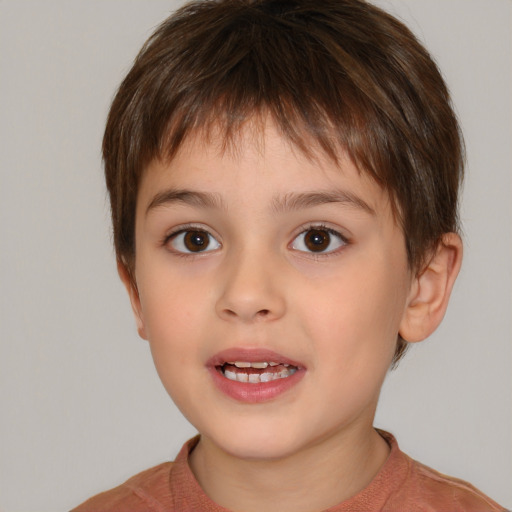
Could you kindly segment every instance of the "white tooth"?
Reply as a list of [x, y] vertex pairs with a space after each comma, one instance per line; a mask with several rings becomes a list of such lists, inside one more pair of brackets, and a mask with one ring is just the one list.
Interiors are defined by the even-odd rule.
[[285, 378], [289, 376], [289, 374], [287, 370], [282, 370], [284, 371], [279, 372], [279, 378]]
[[274, 375], [271, 373], [262, 373], [260, 376], [261, 383], [262, 382], [268, 382], [273, 380], [274, 379]]
[[236, 380], [240, 382], [247, 382], [249, 381], [249, 377], [248, 374], [244, 373], [237, 373], [236, 376]]
[[252, 383], [257, 383], [261, 382], [259, 374], [249, 374], [249, 382]]
[[251, 364], [250, 362], [242, 362], [236, 361], [238, 362], [234, 362], [234, 365], [238, 368], [248, 368], [252, 365]]
[[284, 363], [283, 366], [288, 367], [291, 365]]
[[237, 376], [236, 372], [231, 371], [227, 370], [224, 371], [224, 376], [230, 380], [236, 381], [237, 380]]
[[275, 362], [270, 362], [269, 365], [272, 367], [277, 366], [280, 364]]
[[260, 369], [264, 369], [268, 367], [269, 363], [265, 362], [255, 362], [251, 363], [251, 365], [252, 368]]

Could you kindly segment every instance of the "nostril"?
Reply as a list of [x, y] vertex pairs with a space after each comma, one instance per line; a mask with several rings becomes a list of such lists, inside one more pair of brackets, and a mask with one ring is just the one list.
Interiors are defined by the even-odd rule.
[[258, 315], [264, 317], [268, 316], [270, 314], [270, 310], [266, 309], [263, 309], [257, 312]]

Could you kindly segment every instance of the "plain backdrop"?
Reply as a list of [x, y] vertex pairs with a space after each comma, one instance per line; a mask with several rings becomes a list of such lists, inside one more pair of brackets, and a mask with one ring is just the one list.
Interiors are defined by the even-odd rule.
[[[100, 155], [100, 146], [105, 117], [115, 90], [139, 48], [157, 24], [182, 2], [167, 0], [0, 0], [0, 416], [0, 512], [65, 511], [93, 494], [116, 485], [141, 470], [174, 457], [184, 441], [195, 433], [171, 402], [157, 378], [146, 342], [138, 339], [126, 295], [116, 275]], [[439, 63], [448, 82], [466, 136], [468, 163], [462, 210], [466, 256], [445, 322], [431, 339], [414, 347], [385, 385], [375, 424], [396, 434], [404, 452], [441, 471], [468, 480], [502, 504], [512, 508], [512, 262], [512, 172], [511, 0], [382, 0], [378, 3], [401, 17], [426, 44]]]

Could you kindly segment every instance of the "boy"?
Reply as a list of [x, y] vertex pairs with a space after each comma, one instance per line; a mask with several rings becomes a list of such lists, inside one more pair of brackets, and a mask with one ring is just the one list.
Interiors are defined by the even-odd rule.
[[458, 235], [457, 202], [463, 167], [462, 141], [444, 82], [426, 51], [402, 24], [370, 4], [357, 0], [223, 0], [195, 2], [165, 21], [145, 45], [114, 99], [104, 138], [105, 172], [110, 195], [119, 273], [129, 293], [140, 336], [149, 341], [157, 370], [168, 393], [201, 435], [185, 444], [176, 461], [147, 470], [115, 489], [91, 499], [76, 510], [237, 510], [315, 511], [322, 510], [504, 510], [468, 484], [439, 474], [404, 455], [391, 435], [372, 428], [380, 389], [388, 368], [402, 357], [408, 344], [427, 338], [441, 322], [462, 259], [462, 244]]

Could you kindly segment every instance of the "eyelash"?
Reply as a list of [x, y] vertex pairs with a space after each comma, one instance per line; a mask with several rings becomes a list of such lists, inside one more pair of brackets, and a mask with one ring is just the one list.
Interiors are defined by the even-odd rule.
[[[301, 227], [299, 233], [294, 238], [290, 244], [291, 247], [301, 253], [305, 254], [316, 259], [334, 256], [346, 246], [350, 244], [350, 240], [338, 231], [323, 224], [308, 224]], [[292, 246], [301, 235], [305, 235], [312, 231], [324, 232], [335, 237], [340, 241], [340, 245], [334, 249], [326, 251], [317, 251], [319, 252], [296, 249]], [[331, 244], [332, 240], [330, 240], [329, 245]]]
[[[205, 227], [192, 224], [180, 226], [170, 233], [165, 236], [162, 242], [162, 246], [168, 246], [170, 242], [177, 239], [181, 235], [185, 235], [192, 232], [205, 234], [210, 239], [211, 244], [211, 239], [215, 240], [220, 248], [221, 244]], [[186, 258], [199, 256], [205, 253], [212, 252], [212, 249], [199, 251], [188, 251], [174, 248], [169, 250], [175, 255]]]
[[[288, 246], [300, 253], [307, 254], [309, 257], [320, 258], [332, 256], [336, 254], [344, 247], [350, 243], [350, 240], [339, 232], [323, 224], [309, 224], [301, 227], [299, 233], [295, 235], [293, 239]], [[192, 232], [201, 233], [205, 234], [210, 240], [210, 244], [212, 239], [219, 245], [213, 249], [194, 251], [181, 250], [174, 248], [170, 250], [176, 255], [183, 257], [190, 257], [199, 256], [205, 253], [211, 252], [223, 246], [208, 230], [201, 226], [191, 224], [181, 226], [165, 236], [162, 242], [162, 246], [168, 246], [171, 241], [176, 239], [181, 235], [185, 235]], [[337, 248], [326, 251], [318, 251], [298, 249], [294, 246], [298, 245], [297, 241], [301, 235], [305, 235], [312, 231], [324, 232], [337, 238], [340, 244]], [[329, 246], [333, 241], [329, 240]]]

